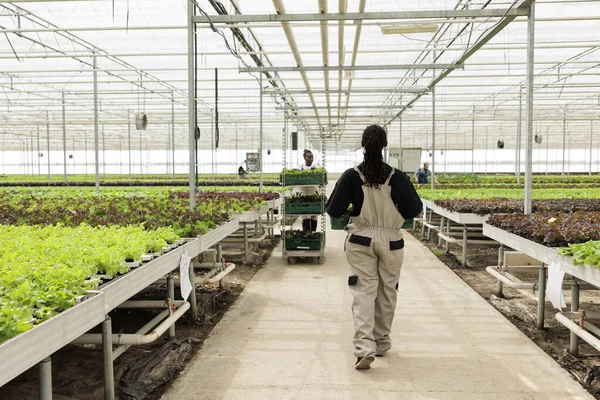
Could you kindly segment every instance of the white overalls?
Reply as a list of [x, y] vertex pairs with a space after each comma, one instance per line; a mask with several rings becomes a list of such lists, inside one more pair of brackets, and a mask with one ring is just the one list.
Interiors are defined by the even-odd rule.
[[[349, 233], [345, 245], [346, 253], [351, 272], [348, 283], [353, 297], [352, 307], [355, 331], [354, 337], [355, 357], [371, 357], [385, 354], [391, 347], [390, 333], [396, 306], [398, 285], [404, 252], [404, 243], [401, 230], [404, 220], [392, 201], [390, 180], [396, 169], [392, 168], [391, 174], [379, 189], [363, 185], [364, 200], [360, 215], [352, 218], [347, 228]], [[364, 183], [366, 179], [359, 169], [355, 168]]]

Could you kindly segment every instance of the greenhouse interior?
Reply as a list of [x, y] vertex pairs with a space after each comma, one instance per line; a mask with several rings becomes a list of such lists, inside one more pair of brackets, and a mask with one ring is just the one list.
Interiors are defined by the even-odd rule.
[[600, 6], [596, 0], [14, 0], [0, 5], [0, 400], [393, 399], [600, 399]]

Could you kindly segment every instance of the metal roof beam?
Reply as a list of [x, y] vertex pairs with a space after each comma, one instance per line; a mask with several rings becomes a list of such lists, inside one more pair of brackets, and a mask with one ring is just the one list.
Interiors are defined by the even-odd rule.
[[256, 14], [234, 15], [197, 16], [193, 18], [193, 23], [248, 23], [267, 22], [340, 21], [388, 20], [408, 20], [431, 19], [472, 18], [484, 17], [485, 18], [495, 18], [527, 16], [527, 10], [516, 8], [511, 8], [507, 9], [482, 9], [460, 10], [432, 10], [389, 12], [340, 13], [334, 13], [320, 14], [312, 13], [290, 14]]
[[439, 69], [443, 70], [464, 69], [464, 64], [452, 63], [450, 64], [407, 64], [385, 65], [333, 66], [313, 66], [291, 67], [261, 67], [239, 68], [239, 72], [264, 72], [268, 71], [287, 72], [310, 72], [333, 71], [355, 71], [368, 70], [372, 71], [385, 70], [424, 70]]

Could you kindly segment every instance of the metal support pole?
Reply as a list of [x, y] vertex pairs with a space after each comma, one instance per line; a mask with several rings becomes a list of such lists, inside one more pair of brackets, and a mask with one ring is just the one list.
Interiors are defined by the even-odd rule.
[[[451, 221], [452, 220], [448, 219], [446, 221], [446, 235], [449, 236], [450, 236], [451, 228]], [[445, 253], [448, 254], [449, 254], [449, 242], [450, 241], [446, 240], [445, 247]]]
[[196, 321], [198, 313], [197, 301], [196, 296], [196, 286], [195, 273], [193, 265], [191, 261], [189, 271], [189, 277], [192, 287], [189, 298], [190, 310], [193, 321]]
[[243, 222], [243, 226], [244, 246], [244, 263], [246, 263], [248, 259], [249, 247], [248, 239], [247, 224], [246, 222]]
[[525, 179], [524, 213], [528, 214], [532, 212], [532, 156], [533, 134], [533, 98], [534, 64], [535, 42], [535, 2], [530, 7], [528, 20], [527, 59], [527, 81], [526, 79], [527, 93], [526, 103], [527, 105], [527, 112], [526, 116], [527, 120], [526, 166]]
[[131, 145], [131, 115], [129, 111], [128, 112], [128, 170], [130, 182], [132, 179], [132, 174]]
[[38, 176], [41, 176], [41, 169], [40, 150], [40, 140], [39, 129], [39, 125], [36, 125], [37, 131], [37, 160], [38, 172]]
[[403, 126], [402, 125], [402, 114], [399, 118], [399, 140], [398, 161], [398, 169], [402, 170], [403, 165], [402, 164], [403, 155], [402, 130]]
[[49, 113], [50, 112], [46, 111], [46, 118], [47, 126], [46, 124], [47, 130], [47, 161], [48, 169], [47, 174], [48, 172], [48, 181], [52, 180], [51, 179], [51, 174], [50, 153], [50, 138], [49, 117]]
[[[194, 210], [196, 206], [195, 189], [195, 166], [196, 162], [194, 149], [195, 147], [195, 111], [194, 80], [194, 43], [195, 39], [193, 17], [195, 6], [193, 0], [187, 0], [188, 34], [188, 114], [189, 144], [189, 192], [190, 210]], [[194, 303], [192, 310], [196, 309], [196, 311], [192, 311], [195, 317], [197, 315], [197, 308]]]
[[106, 155], [105, 136], [105, 129], [103, 124], [102, 126], [102, 175], [105, 176], [106, 176]]
[[544, 329], [545, 305], [546, 278], [546, 267], [543, 263], [539, 270], [538, 295], [537, 321], [537, 329]]
[[[439, 233], [443, 233], [443, 231], [445, 224], [445, 217], [442, 216], [440, 219], [439, 229]], [[438, 237], [438, 247], [441, 247], [442, 243], [442, 238], [440, 237]]]
[[103, 351], [104, 373], [105, 400], [115, 400], [114, 374], [113, 361], [112, 331], [112, 325], [111, 318], [107, 315], [105, 319], [102, 323], [102, 343]]
[[522, 95], [525, 87], [521, 86], [519, 96], [519, 113], [517, 131], [517, 139], [516, 166], [517, 184], [521, 185], [521, 178], [520, 174], [521, 170], [521, 156], [522, 134]]
[[462, 254], [462, 263], [463, 267], [467, 267], [467, 257], [468, 237], [468, 229], [467, 225], [463, 225], [463, 233]]
[[67, 160], [66, 137], [66, 117], [65, 100], [65, 96], [64, 92], [65, 91], [61, 92], [62, 96], [62, 111], [63, 145], [63, 156], [64, 178], [64, 183], [67, 183]]
[[98, 95], [97, 67], [97, 63], [96, 52], [94, 52], [93, 62], [94, 98], [94, 120], [95, 148], [95, 183], [96, 191], [99, 191], [100, 187], [99, 168], [99, 134]]
[[172, 92], [171, 95], [172, 116], [171, 123], [171, 138], [172, 168], [172, 179], [174, 180], [176, 179], [175, 174], [175, 109], [174, 92]]
[[[434, 85], [431, 89], [432, 103], [432, 151], [431, 174], [431, 188], [435, 190], [435, 144], [436, 122], [436, 90]], [[436, 73], [435, 69], [432, 69], [433, 81], [435, 81], [436, 77]], [[433, 63], [435, 63], [436, 57], [436, 53], [434, 50], [432, 53], [433, 59]], [[437, 42], [436, 45], [437, 48]]]
[[84, 154], [85, 168], [85, 173], [87, 176], [88, 172], [88, 160], [87, 141], [87, 131], [84, 131], [84, 150], [85, 156]]
[[446, 174], [448, 173], [447, 166], [448, 152], [447, 133], [447, 121], [445, 121], [444, 126], [444, 174]]
[[236, 170], [236, 172], [239, 165], [238, 160], [238, 126], [236, 121], [235, 124], [235, 154]]
[[220, 241], [216, 246], [216, 261], [217, 263], [221, 263], [222, 259], [222, 245]]
[[[173, 302], [175, 301], [175, 287], [174, 280], [171, 274], [170, 273], [167, 277], [167, 292], [168, 290], [167, 296], [170, 301]], [[175, 324], [174, 324], [169, 327], [168, 331], [168, 335], [170, 339], [176, 338], [175, 337]], [[191, 265], [190, 268], [194, 268]]]
[[[263, 193], [263, 171], [264, 167], [263, 158], [263, 139], [264, 141], [263, 123], [263, 73], [260, 73], [259, 79], [260, 91], [260, 128], [259, 126], [260, 131], [259, 150], [259, 165], [260, 169], [259, 186], [259, 192]], [[261, 54], [261, 65], [262, 63], [262, 52]]]
[[562, 172], [561, 176], [564, 180], [565, 174], [565, 162], [566, 154], [565, 156], [566, 148], [566, 107], [564, 111], [563, 122], [563, 135], [562, 156]]
[[143, 174], [143, 156], [142, 137], [142, 132], [144, 132], [140, 130], [139, 144], [140, 162], [140, 174]]
[[35, 175], [34, 168], [34, 142], [33, 137], [30, 137], [30, 148], [31, 166], [31, 175], [33, 176]]
[[[216, 262], [218, 263], [222, 263], [223, 258], [222, 251], [222, 244], [220, 241], [216, 246]], [[224, 288], [224, 278], [223, 278], [219, 280], [219, 286], [220, 288]], [[224, 265], [223, 268], [225, 268]]]
[[[505, 249], [503, 245], [501, 245], [498, 251], [498, 264], [499, 272], [503, 275], [506, 269], [504, 263], [504, 257]], [[497, 282], [497, 289], [496, 296], [502, 298], [504, 297], [503, 290], [503, 282], [499, 280]]]
[[39, 390], [40, 400], [52, 400], [52, 375], [51, 358], [47, 357], [38, 364], [39, 384]]
[[[571, 291], [571, 312], [577, 313], [579, 311], [580, 289], [579, 283], [576, 281], [572, 284]], [[578, 337], [575, 333], [571, 332], [570, 335], [570, 342], [569, 351], [572, 355], [577, 356], [578, 354]]]
[[592, 174], [592, 162], [593, 152], [592, 154], [593, 148], [593, 120], [590, 120], [590, 143], [589, 154], [590, 158], [589, 173], [590, 177]]
[[471, 139], [472, 149], [471, 155], [472, 161], [471, 159], [472, 167], [472, 174], [474, 174], [475, 159], [474, 155], [475, 145], [475, 107], [473, 107], [472, 112], [472, 127], [471, 131], [472, 141]]

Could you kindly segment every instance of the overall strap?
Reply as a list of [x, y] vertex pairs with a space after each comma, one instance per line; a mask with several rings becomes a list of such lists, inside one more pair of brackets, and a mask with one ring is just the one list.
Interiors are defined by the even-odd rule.
[[358, 167], [354, 167], [354, 170], [358, 173], [360, 177], [364, 184], [365, 182], [366, 184], [366, 179], [361, 171], [360, 171]]
[[385, 185], [389, 185], [391, 179], [395, 172], [395, 168], [392, 167], [391, 170], [391, 172], [384, 184]]

